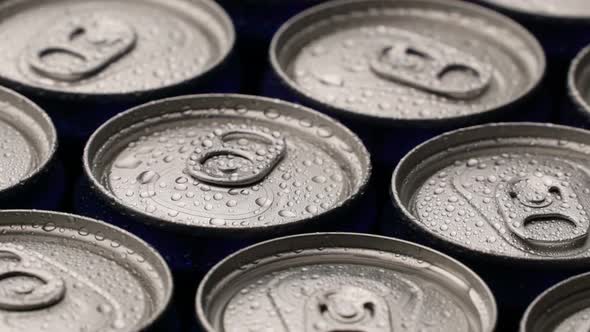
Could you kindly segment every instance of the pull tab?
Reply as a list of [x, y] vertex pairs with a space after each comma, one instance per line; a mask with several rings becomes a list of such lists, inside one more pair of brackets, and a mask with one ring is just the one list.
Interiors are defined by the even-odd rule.
[[493, 70], [490, 65], [482, 63], [472, 56], [457, 49], [434, 40], [406, 31], [394, 30], [395, 41], [379, 51], [371, 62], [371, 68], [377, 76], [425, 91], [456, 99], [469, 99], [477, 97], [485, 91], [490, 84]]
[[389, 308], [387, 304], [382, 298], [367, 290], [358, 287], [350, 286], [345, 286], [340, 288], [327, 291], [313, 297], [308, 302], [306, 308], [306, 313], [307, 331], [328, 332], [389, 332], [391, 330], [387, 323], [390, 319]]
[[[38, 310], [48, 308], [62, 301], [65, 295], [66, 290], [64, 281], [58, 277], [46, 271], [21, 267], [26, 264], [21, 254], [15, 250], [9, 249], [0, 249], [0, 282], [11, 278], [18, 278], [12, 283], [7, 283], [8, 287], [4, 287], [0, 284], [0, 310], [13, 311], [27, 311]], [[42, 283], [36, 287], [33, 283], [28, 283], [24, 282], [23, 278], [30, 279], [36, 283]], [[2, 263], [3, 261], [7, 262], [5, 267]]]
[[[573, 245], [587, 237], [590, 221], [581, 207], [582, 206], [575, 193], [571, 190], [569, 185], [564, 185], [559, 179], [539, 173], [533, 175], [516, 179], [499, 185], [498, 190], [499, 207], [510, 231], [523, 240], [538, 246], [556, 246]], [[542, 223], [541, 229], [535, 230], [534, 223]]]
[[108, 66], [127, 54], [134, 48], [137, 38], [136, 33], [131, 26], [121, 21], [111, 18], [98, 16], [85, 19], [71, 20], [58, 25], [44, 33], [30, 46], [30, 50], [27, 54], [29, 66], [38, 74], [57, 81], [74, 82], [88, 78], [102, 71]]
[[201, 138], [187, 162], [187, 171], [191, 176], [200, 181], [223, 186], [240, 186], [252, 184], [260, 181], [268, 175], [285, 155], [286, 151], [286, 145], [284, 139], [276, 132], [276, 137], [260, 129], [250, 128], [251, 129], [227, 130], [218, 130], [209, 135]]

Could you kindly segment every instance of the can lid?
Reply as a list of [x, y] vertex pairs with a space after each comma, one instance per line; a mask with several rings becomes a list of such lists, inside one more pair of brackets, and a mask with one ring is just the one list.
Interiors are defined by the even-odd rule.
[[590, 4], [585, 0], [480, 0], [480, 1], [512, 11], [534, 16], [543, 17], [572, 20], [587, 20], [590, 16]]
[[447, 133], [424, 143], [405, 156], [394, 172], [392, 183], [394, 203], [410, 221], [412, 225], [445, 242], [490, 256], [527, 261], [555, 262], [561, 264], [566, 262], [577, 263], [589, 260], [588, 239], [590, 200], [590, 173], [587, 156], [590, 151], [590, 132], [563, 126], [527, 123], [507, 123], [472, 127]]
[[310, 109], [274, 99], [241, 95], [212, 94], [188, 96], [166, 99], [142, 105], [115, 117], [98, 129], [90, 139], [84, 154], [85, 171], [98, 192], [122, 210], [143, 220], [169, 228], [179, 228], [183, 231], [242, 236], [283, 228], [308, 225], [358, 198], [365, 190], [371, 173], [370, 156], [360, 140], [351, 131], [332, 119]]
[[340, 0], [313, 7], [285, 23], [273, 38], [270, 53], [273, 69], [289, 87], [314, 102], [347, 115], [373, 120], [388, 120], [392, 124], [412, 123], [426, 125], [441, 125], [448, 121], [475, 122], [485, 114], [499, 109], [523, 97], [539, 84], [545, 69], [545, 57], [541, 46], [529, 32], [508, 18], [479, 6], [457, 1], [423, 0], [414, 1], [356, 0]]
[[590, 122], [590, 94], [586, 91], [590, 91], [590, 45], [579, 52], [570, 65], [568, 76], [568, 92], [570, 97], [576, 106], [578, 111]]
[[493, 331], [496, 319], [496, 306], [493, 296], [483, 281], [463, 264], [431, 249], [393, 238], [347, 233], [317, 233], [287, 237], [268, 241], [245, 249], [227, 258], [212, 269], [200, 284], [196, 297], [196, 312], [202, 327], [207, 331], [243, 331], [247, 330], [284, 332], [291, 331], [323, 332], [334, 331], [385, 332], [396, 331], [420, 331], [433, 328], [437, 331]]
[[148, 245], [133, 235], [98, 221], [78, 216], [53, 212], [17, 210], [0, 211], [0, 289], [0, 330], [4, 332], [33, 331], [123, 331], [136, 332], [148, 327], [160, 316], [169, 304], [172, 292], [172, 282], [171, 275], [163, 259]]
[[590, 330], [590, 321], [588, 317], [590, 310], [590, 273], [586, 273], [568, 279], [557, 284], [538, 296], [528, 308], [521, 322], [520, 327], [521, 332], [552, 331], [556, 332], [579, 331], [586, 331]]
[[51, 120], [46, 113], [35, 104], [29, 100], [13, 91], [0, 87], [0, 195], [7, 193], [31, 181], [33, 177], [43, 170], [53, 158], [57, 147], [57, 138], [56, 131]]
[[3, 18], [0, 24], [0, 40], [5, 47], [0, 55], [0, 81], [31, 93], [64, 97], [72, 96], [85, 97], [136, 98], [142, 94], [179, 86], [200, 77], [221, 63], [232, 49], [235, 37], [232, 23], [226, 13], [212, 0], [153, 0], [147, 1], [133, 0], [121, 1], [87, 0], [74, 1], [64, 0], [39, 2], [31, 0], [4, 1], [0, 6], [0, 12]]

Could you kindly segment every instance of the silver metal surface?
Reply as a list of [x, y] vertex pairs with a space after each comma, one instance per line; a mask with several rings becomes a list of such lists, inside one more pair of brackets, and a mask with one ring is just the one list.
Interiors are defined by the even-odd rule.
[[590, 121], [590, 47], [586, 47], [581, 51], [579, 53], [572, 62], [569, 69], [568, 78], [568, 91], [569, 95], [577, 109], [577, 111]]
[[460, 263], [431, 249], [396, 239], [348, 233], [314, 233], [271, 240], [245, 249], [229, 257], [213, 268], [200, 284], [196, 298], [196, 312], [202, 327], [207, 331], [258, 331], [293, 332], [297, 331], [318, 332], [351, 331], [362, 332], [421, 331], [492, 331], [497, 318], [494, 298], [482, 280]]
[[515, 22], [490, 10], [464, 2], [424, 0], [413, 1], [369, 0], [340, 0], [313, 7], [285, 23], [273, 38], [270, 53], [273, 68], [283, 82], [296, 92], [324, 106], [347, 114], [382, 120], [426, 122], [463, 119], [495, 111], [525, 96], [538, 85], [545, 71], [545, 59], [543, 51], [533, 36]]
[[0, 210], [0, 330], [4, 332], [39, 331], [113, 331], [139, 331], [150, 326], [163, 312], [169, 304], [172, 292], [172, 282], [171, 275], [163, 259], [150, 247], [135, 236], [101, 222], [73, 215], [52, 212], [19, 210]]
[[370, 158], [361, 141], [350, 131], [335, 121], [307, 108], [277, 100], [251, 96], [218, 94], [187, 96], [162, 100], [140, 106], [110, 120], [92, 136], [85, 150], [84, 160], [86, 173], [96, 190], [121, 209], [144, 220], [169, 227], [179, 226], [193, 232], [218, 230], [229, 231], [233, 230], [242, 234], [263, 229], [272, 229], [311, 221], [356, 199], [366, 188], [371, 173]]
[[12, 190], [29, 182], [33, 177], [44, 169], [54, 157], [57, 146], [57, 138], [56, 131], [50, 118], [36, 105], [24, 97], [10, 90], [0, 87], [0, 193]]
[[11, 0], [0, 3], [0, 43], [4, 46], [0, 57], [0, 80], [10, 84], [36, 89], [48, 93], [82, 96], [110, 95], [114, 96], [135, 95], [181, 84], [201, 76], [222, 62], [231, 50], [235, 38], [232, 23], [223, 10], [211, 0], [130, 0], [124, 1], [102, 0], [41, 0]]
[[411, 151], [399, 164], [393, 175], [392, 188], [394, 203], [414, 226], [447, 243], [487, 255], [523, 260], [548, 262], [587, 261], [590, 255], [588, 240], [590, 201], [590, 173], [588, 157], [590, 150], [590, 132], [563, 126], [527, 123], [508, 123], [472, 127], [451, 132], [430, 140]]
[[559, 283], [546, 291], [537, 297], [527, 310], [521, 322], [520, 329], [521, 332], [559, 332], [586, 331], [590, 330], [590, 273], [586, 273], [571, 278]]
[[590, 2], [583, 0], [479, 0], [481, 1], [510, 10], [531, 15], [564, 19], [575, 19], [586, 20], [590, 18]]

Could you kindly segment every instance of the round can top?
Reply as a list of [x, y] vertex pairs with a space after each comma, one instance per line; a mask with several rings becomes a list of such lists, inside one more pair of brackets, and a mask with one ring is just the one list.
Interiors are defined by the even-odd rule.
[[538, 297], [535, 300], [528, 308], [521, 322], [520, 329], [521, 332], [557, 332], [586, 331], [590, 330], [590, 321], [589, 317], [590, 313], [590, 273], [586, 273], [571, 278], [559, 283], [546, 291]]
[[545, 71], [545, 58], [542, 48], [531, 34], [509, 19], [485, 8], [463, 2], [432, 0], [403, 1], [380, 0], [341, 0], [313, 7], [285, 23], [273, 38], [270, 53], [273, 69], [287, 85], [298, 93], [325, 107], [352, 116], [375, 120], [389, 120], [392, 124], [409, 122], [425, 125], [442, 125], [441, 121], [474, 122], [479, 118], [510, 104], [530, 93], [539, 83]]
[[590, 3], [585, 0], [479, 0], [508, 10], [540, 17], [547, 17], [561, 19], [567, 19], [586, 20], [590, 18]]
[[251, 96], [214, 94], [188, 96], [166, 99], [140, 106], [112, 119], [96, 131], [87, 145], [84, 158], [86, 173], [100, 193], [120, 208], [147, 221], [163, 226], [198, 232], [249, 235], [260, 231], [294, 226], [310, 220], [318, 220], [325, 214], [340, 208], [364, 192], [371, 174], [370, 157], [359, 138], [339, 123], [310, 109], [277, 100]]
[[172, 282], [171, 275], [163, 259], [143, 241], [128, 233], [98, 221], [77, 216], [52, 212], [4, 210], [0, 212], [0, 328], [2, 332], [42, 331], [134, 332], [141, 331], [153, 324], [168, 306], [172, 292]]
[[394, 172], [392, 186], [394, 203], [409, 220], [411, 224], [444, 242], [466, 249], [503, 259], [513, 259], [532, 262], [536, 261], [577, 264], [587, 262], [590, 257], [588, 238], [590, 202], [590, 174], [588, 158], [590, 151], [590, 132], [563, 126], [527, 123], [507, 123], [472, 127], [451, 132], [435, 138], [417, 147], [404, 157]]
[[99, 0], [60, 0], [52, 1], [10, 0], [0, 3], [0, 43], [4, 47], [0, 58], [0, 81], [32, 92], [58, 96], [135, 97], [140, 94], [177, 86], [198, 78], [221, 63], [231, 51], [235, 39], [233, 26], [228, 16], [215, 2], [208, 0], [131, 0], [121, 1]]
[[200, 284], [196, 297], [196, 312], [201, 325], [207, 331], [221, 331], [230, 332], [250, 330], [284, 332], [298, 331], [315, 332], [348, 331], [372, 332], [411, 331], [493, 331], [496, 319], [496, 306], [493, 296], [483, 281], [461, 263], [428, 248], [392, 238], [348, 233], [316, 233], [276, 239], [247, 248], [227, 258], [212, 269]]
[[26, 98], [10, 90], [0, 87], [0, 194], [7, 193], [16, 188], [27, 183], [36, 175], [44, 169], [54, 156], [57, 146], [57, 138], [56, 131], [51, 120], [43, 110]]
[[577, 110], [586, 118], [590, 121], [590, 45], [581, 51], [571, 63], [568, 76], [568, 92], [571, 98], [577, 107]]

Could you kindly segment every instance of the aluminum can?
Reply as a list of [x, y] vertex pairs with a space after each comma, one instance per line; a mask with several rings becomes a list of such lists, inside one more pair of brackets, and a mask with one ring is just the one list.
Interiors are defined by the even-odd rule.
[[414, 1], [371, 0], [341, 0], [326, 3], [307, 10], [286, 22], [274, 36], [270, 50], [271, 66], [264, 87], [264, 94], [309, 105], [338, 118], [365, 139], [377, 165], [384, 165], [388, 173], [404, 154], [419, 143], [447, 129], [460, 127], [470, 123], [481, 123], [499, 119], [530, 120], [546, 120], [550, 110], [542, 107], [525, 107], [542, 79], [545, 68], [545, 58], [542, 48], [533, 36], [519, 25], [506, 17], [479, 6], [457, 1], [418, 0]]
[[242, 93], [259, 93], [264, 71], [269, 66], [268, 59], [268, 49], [273, 35], [283, 23], [291, 17], [312, 6], [326, 1], [324, 0], [218, 0], [218, 2], [230, 15], [239, 33], [236, 42], [236, 50], [239, 55], [242, 81]]
[[58, 145], [56, 131], [51, 120], [47, 114], [31, 101], [13, 91], [0, 87], [0, 209], [18, 208], [59, 209], [63, 203], [65, 178], [62, 164], [55, 156]]
[[395, 234], [430, 245], [456, 256], [481, 275], [489, 284], [497, 298], [500, 310], [501, 331], [516, 330], [526, 306], [541, 292], [556, 282], [587, 269], [590, 258], [587, 238], [588, 234], [590, 203], [588, 156], [590, 149], [590, 132], [570, 127], [545, 124], [523, 123], [504, 123], [471, 127], [447, 133], [432, 139], [412, 150], [395, 169], [391, 185], [392, 200], [397, 212], [390, 215], [381, 226], [384, 234]]
[[315, 233], [281, 238], [258, 244], [243, 250], [227, 258], [211, 270], [200, 284], [196, 297], [196, 310], [198, 319], [204, 331], [210, 332], [223, 331], [229, 332], [250, 330], [283, 332], [292, 331], [318, 332], [339, 331], [387, 332], [396, 331], [493, 331], [496, 319], [496, 307], [494, 297], [484, 282], [473, 272], [457, 261], [434, 250], [398, 239], [349, 233]]
[[0, 24], [0, 44], [3, 50], [0, 56], [0, 83], [21, 92], [45, 109], [54, 121], [59, 134], [64, 158], [72, 169], [81, 172], [80, 163], [84, 143], [93, 131], [115, 114], [131, 107], [159, 97], [207, 91], [234, 91], [239, 84], [239, 75], [233, 71], [230, 56], [235, 36], [232, 22], [225, 12], [212, 0], [128, 0], [124, 1], [86, 0], [73, 1], [65, 0], [11, 0], [0, 3], [0, 14], [3, 18]]
[[590, 96], [587, 92], [590, 87], [590, 79], [589, 75], [590, 63], [590, 45], [581, 51], [572, 62], [569, 70], [567, 83], [568, 97], [562, 104], [562, 110], [560, 119], [562, 123], [569, 125], [590, 128]]
[[53, 332], [74, 331], [102, 332], [107, 331], [135, 332], [142, 331], [179, 331], [171, 324], [176, 321], [170, 319], [169, 305], [173, 290], [171, 273], [162, 257], [144, 242], [129, 233], [99, 221], [73, 215], [35, 210], [2, 210], [0, 216], [0, 329], [4, 332], [41, 331]]
[[521, 322], [520, 332], [549, 332], [584, 331], [590, 329], [590, 322], [588, 319], [588, 314], [590, 307], [587, 300], [590, 290], [590, 274], [586, 273], [566, 280], [550, 288], [537, 298], [528, 308]]
[[369, 185], [371, 170], [369, 154], [357, 136], [336, 121], [310, 109], [277, 100], [243, 95], [212, 94], [178, 97], [145, 104], [111, 119], [94, 133], [85, 149], [84, 164], [87, 183], [80, 186], [76, 208], [79, 212], [123, 227], [142, 237], [161, 252], [170, 265], [176, 278], [192, 301], [198, 280], [213, 265], [232, 252], [260, 240], [285, 234], [329, 230], [372, 231], [376, 225], [376, 201]]
[[548, 65], [547, 83], [550, 87], [549, 93], [565, 98], [565, 91], [567, 71], [568, 66], [577, 53], [584, 47], [590, 43], [590, 37], [586, 32], [590, 27], [590, 2], [583, 0], [474, 0], [480, 3], [491, 7], [508, 15], [522, 24], [527, 28], [538, 38], [546, 52], [548, 59]]

